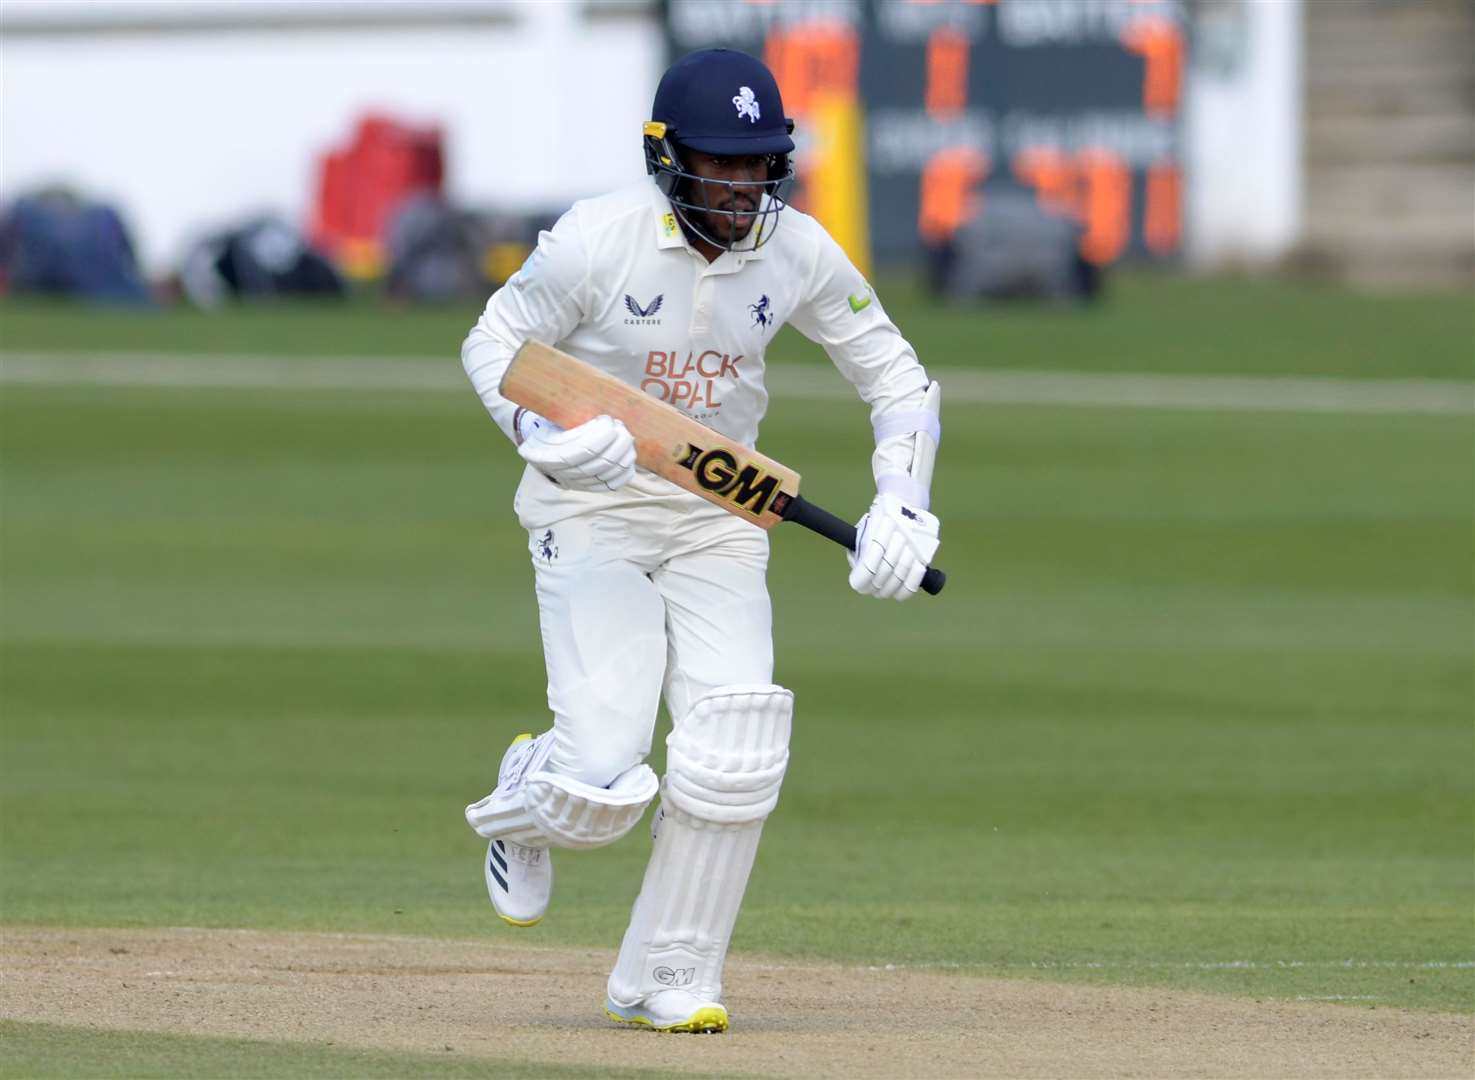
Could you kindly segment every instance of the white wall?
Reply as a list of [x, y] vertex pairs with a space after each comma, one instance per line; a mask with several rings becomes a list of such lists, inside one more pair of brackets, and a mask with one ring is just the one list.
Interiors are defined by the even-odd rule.
[[[616, 0], [593, 22], [575, 0], [4, 0], [0, 37], [0, 198], [52, 179], [116, 201], [129, 218], [150, 271], [167, 269], [191, 234], [269, 208], [305, 223], [320, 152], [344, 142], [361, 111], [379, 108], [410, 120], [441, 122], [447, 133], [449, 191], [463, 203], [551, 209], [642, 175], [638, 125], [645, 117], [664, 56], [658, 24]], [[1185, 98], [1186, 240], [1191, 263], [1268, 262], [1290, 250], [1301, 229], [1301, 0], [1207, 0], [1202, 6]]]
[[1185, 88], [1185, 238], [1189, 262], [1204, 267], [1228, 263], [1264, 264], [1287, 254], [1300, 237], [1302, 218], [1302, 0], [1212, 0], [1199, 8], [1193, 59]]
[[[448, 189], [460, 202], [521, 208], [554, 208], [643, 175], [639, 133], [664, 59], [657, 25], [646, 15], [585, 19], [583, 4], [532, 0], [356, 4], [107, 0], [40, 4], [6, 0], [0, 48], [0, 198], [37, 184], [56, 179], [117, 202], [125, 212], [150, 272], [166, 270], [192, 234], [268, 208], [305, 224], [316, 186], [315, 162], [324, 150], [345, 143], [360, 112], [378, 108], [410, 121], [438, 121], [446, 130]], [[343, 16], [341, 25], [320, 25], [327, 16]]]

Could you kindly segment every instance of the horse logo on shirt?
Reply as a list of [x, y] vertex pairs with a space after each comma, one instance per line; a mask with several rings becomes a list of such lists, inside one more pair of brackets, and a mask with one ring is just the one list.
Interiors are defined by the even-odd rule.
[[737, 109], [739, 118], [746, 118], [753, 124], [761, 118], [760, 107], [753, 90], [747, 86], [741, 86], [738, 94], [731, 99]]
[[773, 315], [769, 309], [771, 299], [764, 293], [757, 303], [749, 305], [749, 310], [753, 318], [753, 324], [764, 328], [768, 327], [773, 320]]

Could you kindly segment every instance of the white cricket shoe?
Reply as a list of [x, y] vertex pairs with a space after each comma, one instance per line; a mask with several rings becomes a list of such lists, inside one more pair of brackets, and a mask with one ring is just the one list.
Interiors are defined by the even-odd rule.
[[606, 1016], [615, 1022], [650, 1028], [656, 1031], [712, 1034], [725, 1032], [728, 1027], [728, 1016], [724, 1007], [717, 1002], [705, 1001], [686, 990], [672, 989], [653, 993], [634, 1005], [623, 1006], [608, 998], [606, 1004]]
[[546, 912], [550, 900], [553, 875], [550, 851], [546, 848], [530, 847], [499, 839], [489, 841], [485, 873], [489, 897], [499, 917], [511, 926], [530, 927], [540, 922]]
[[[512, 926], [531, 927], [541, 921], [549, 905], [553, 879], [551, 853], [547, 848], [527, 846], [500, 839], [494, 839], [489, 842], [485, 863], [485, 878], [489, 897], [500, 919]], [[516, 737], [506, 753], [499, 768], [498, 785], [510, 787], [521, 782], [529, 764], [537, 753], [540, 741], [525, 733]]]

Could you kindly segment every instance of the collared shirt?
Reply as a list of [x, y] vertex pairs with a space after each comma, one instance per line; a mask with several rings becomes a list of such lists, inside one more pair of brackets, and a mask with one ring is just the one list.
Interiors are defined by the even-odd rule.
[[[649, 179], [607, 195], [578, 202], [545, 233], [525, 264], [492, 298], [461, 349], [464, 368], [493, 419], [513, 440], [516, 406], [498, 393], [499, 382], [515, 350], [528, 338], [551, 344], [672, 405], [710, 427], [751, 447], [769, 402], [764, 380], [766, 347], [785, 322], [821, 346], [871, 409], [871, 421], [919, 410], [928, 382], [925, 371], [861, 274], [817, 220], [791, 207], [783, 209], [766, 244], [724, 252], [711, 263], [690, 245], [666, 197]], [[527, 519], [528, 500], [565, 500], [562, 510], [577, 512], [585, 497], [546, 483], [540, 489], [525, 478], [518, 509]], [[872, 462], [877, 474], [905, 472], [910, 444], [904, 454], [879, 450]], [[628, 495], [635, 498], [675, 487], [642, 471]], [[588, 497], [603, 505], [612, 497], [602, 494]], [[546, 509], [530, 516], [552, 521]]]

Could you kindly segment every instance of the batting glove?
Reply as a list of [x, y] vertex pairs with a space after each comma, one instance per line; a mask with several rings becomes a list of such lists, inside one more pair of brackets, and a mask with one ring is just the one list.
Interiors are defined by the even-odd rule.
[[939, 545], [940, 520], [928, 512], [905, 504], [897, 496], [883, 494], [876, 497], [867, 513], [857, 524], [856, 550], [849, 555], [851, 570], [848, 583], [858, 593], [885, 599], [905, 600], [915, 593]]
[[602, 415], [571, 429], [565, 430], [539, 416], [532, 424], [521, 424], [524, 439], [518, 447], [520, 456], [550, 479], [571, 490], [590, 491], [614, 491], [634, 477], [636, 452], [633, 438], [620, 420]]

